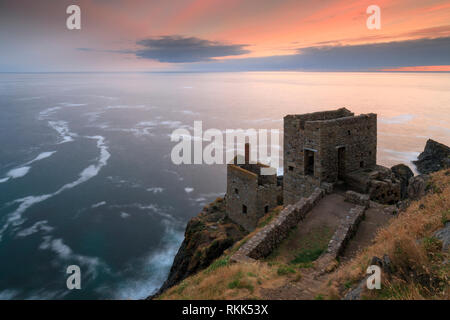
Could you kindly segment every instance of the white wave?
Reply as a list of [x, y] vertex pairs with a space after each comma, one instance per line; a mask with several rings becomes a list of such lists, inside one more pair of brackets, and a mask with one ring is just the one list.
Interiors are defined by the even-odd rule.
[[74, 107], [85, 106], [88, 104], [80, 103], [74, 103], [62, 102], [64, 103], [59, 103], [60, 105], [68, 107]]
[[125, 212], [121, 212], [120, 214], [121, 218], [125, 218], [124, 219], [129, 217], [131, 215]]
[[212, 192], [210, 193], [203, 193], [199, 195], [202, 197], [204, 197], [208, 199], [220, 197], [224, 197], [224, 192]]
[[164, 169], [164, 171], [175, 175], [175, 177], [176, 175], [179, 181], [183, 181], [184, 179], [177, 171], [166, 169]]
[[163, 223], [165, 227], [165, 233], [161, 241], [161, 246], [158, 250], [151, 253], [145, 258], [138, 263], [133, 262], [132, 268], [136, 269], [136, 264], [140, 265], [140, 277], [136, 279], [129, 279], [120, 284], [118, 290], [113, 291], [117, 293], [114, 296], [115, 299], [143, 299], [156, 292], [166, 279], [175, 256], [183, 239], [183, 233], [175, 230], [173, 225], [169, 221], [163, 220]]
[[195, 112], [191, 110], [184, 110], [180, 111], [173, 111], [176, 112], [180, 112], [187, 115], [197, 115], [200, 113], [196, 112]]
[[30, 161], [25, 164], [31, 164], [37, 161], [39, 161], [47, 158], [53, 155], [57, 151], [51, 151], [49, 152], [44, 152], [40, 153], [37, 157]]
[[54, 228], [48, 225], [48, 221], [47, 220], [44, 220], [36, 222], [33, 226], [25, 229], [23, 229], [17, 233], [17, 237], [26, 237], [32, 234], [36, 233], [40, 231], [43, 231], [47, 233], [52, 231]]
[[31, 167], [27, 166], [23, 166], [25, 167], [21, 167], [13, 169], [8, 172], [7, 172], [6, 176], [12, 179], [20, 178], [26, 175], [29, 171]]
[[410, 122], [415, 116], [410, 114], [402, 114], [404, 115], [400, 115], [392, 117], [383, 117], [379, 119], [380, 123], [387, 124], [401, 124]]
[[7, 289], [5, 290], [0, 291], [0, 300], [11, 300], [19, 294], [19, 290]]
[[83, 114], [83, 116], [87, 116], [89, 122], [94, 122], [105, 112], [101, 111], [94, 111], [92, 112], [88, 112]]
[[155, 194], [160, 193], [162, 193], [164, 190], [164, 188], [158, 187], [153, 187], [145, 189], [149, 192], [151, 192]]
[[59, 120], [57, 121], [49, 121], [48, 123], [54, 130], [58, 132], [61, 137], [61, 141], [58, 144], [74, 141], [73, 137], [77, 137], [77, 134], [70, 132], [66, 121]]
[[154, 121], [144, 121], [137, 123], [136, 126], [141, 127], [153, 127], [158, 125], [158, 122]]
[[96, 164], [88, 166], [80, 174], [78, 179], [70, 183], [64, 185], [59, 189], [53, 193], [36, 196], [29, 196], [13, 201], [13, 203], [20, 203], [17, 209], [8, 215], [7, 219], [0, 231], [0, 242], [4, 232], [10, 225], [15, 226], [21, 225], [24, 221], [22, 217], [23, 213], [29, 208], [35, 204], [42, 202], [61, 193], [66, 190], [73, 188], [89, 180], [97, 175], [102, 167], [106, 165], [109, 158], [110, 158], [110, 154], [104, 140], [104, 137], [100, 136], [89, 136], [85, 138], [97, 140], [97, 146], [100, 150], [100, 154]]
[[40, 112], [38, 118], [40, 120], [45, 120], [43, 119], [47, 118], [53, 114], [57, 111], [61, 109], [61, 107], [50, 107], [52, 108], [48, 108]]
[[23, 177], [28, 174], [31, 168], [29, 165], [37, 161], [39, 161], [49, 157], [57, 151], [53, 151], [51, 152], [44, 152], [40, 154], [35, 158], [32, 160], [27, 162], [21, 166], [17, 168], [15, 168], [7, 172], [5, 178], [0, 179], [0, 183], [2, 183], [6, 182], [10, 179], [14, 179]]
[[149, 127], [131, 128], [111, 128], [108, 126], [106, 126], [102, 129], [106, 129], [108, 131], [115, 131], [131, 133], [138, 137], [149, 135], [147, 136], [153, 136], [153, 132], [152, 134]]
[[390, 149], [381, 149], [381, 151], [383, 151], [389, 154], [390, 155], [389, 159], [394, 160], [396, 160], [406, 162], [413, 162], [411, 161], [416, 160], [420, 152], [409, 151], [403, 152]]
[[125, 105], [114, 105], [112, 106], [108, 106], [104, 109], [112, 110], [110, 109], [146, 109], [149, 108], [145, 105], [137, 105], [133, 106]]
[[97, 203], [96, 203], [91, 206], [91, 208], [95, 208], [106, 205], [106, 201], [102, 201]]
[[185, 192], [189, 194], [190, 193], [194, 191], [194, 188], [190, 187], [186, 187], [185, 189], [184, 187]]
[[15, 100], [22, 101], [24, 101], [35, 100], [44, 98], [41, 96], [34, 96], [36, 97], [33, 97], [19, 98]]
[[133, 204], [116, 205], [112, 205], [109, 207], [114, 208], [136, 208], [143, 211], [150, 211], [155, 214], [163, 218], [168, 221], [171, 221], [172, 223], [181, 224], [181, 221], [171, 215], [157, 205], [155, 204], [149, 204], [131, 203]]
[[99, 95], [93, 95], [93, 97], [96, 97], [109, 100], [117, 100], [120, 98], [107, 96]]
[[72, 249], [59, 238], [55, 239], [50, 236], [43, 236], [44, 241], [40, 244], [39, 249], [44, 250], [48, 250], [52, 251], [57, 255], [59, 259], [69, 261], [75, 261], [80, 264], [87, 267], [87, 273], [95, 277], [96, 277], [98, 269], [101, 266], [107, 267], [98, 257], [94, 257], [82, 255], [74, 253]]

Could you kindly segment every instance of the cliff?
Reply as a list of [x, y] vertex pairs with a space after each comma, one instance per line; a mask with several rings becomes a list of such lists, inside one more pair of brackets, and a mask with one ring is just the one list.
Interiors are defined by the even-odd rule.
[[217, 258], [221, 256], [224, 251], [246, 235], [247, 232], [228, 218], [225, 209], [225, 202], [222, 198], [218, 198], [213, 202], [205, 207], [199, 214], [188, 222], [185, 232], [185, 237], [175, 257], [169, 274], [167, 279], [157, 293], [149, 298], [154, 298], [169, 288], [177, 284], [189, 276], [207, 267]]

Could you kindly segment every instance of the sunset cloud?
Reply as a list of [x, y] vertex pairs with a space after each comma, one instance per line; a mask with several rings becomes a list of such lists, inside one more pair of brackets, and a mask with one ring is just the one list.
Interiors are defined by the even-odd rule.
[[135, 52], [137, 57], [156, 60], [160, 62], [179, 63], [185, 63], [205, 61], [211, 61], [212, 59], [220, 57], [233, 56], [249, 53], [251, 51], [243, 49], [248, 45], [236, 44], [226, 44], [215, 41], [206, 40], [195, 37], [171, 36], [163, 36], [155, 38], [150, 38], [138, 41], [137, 44], [143, 47]]
[[432, 39], [422, 39], [360, 45], [332, 46], [319, 46], [300, 48], [296, 54], [253, 58], [235, 59], [214, 64], [197, 64], [197, 70], [232, 71], [263, 71], [286, 70], [319, 71], [372, 71], [403, 67], [422, 66], [439, 66], [450, 65], [450, 37]]

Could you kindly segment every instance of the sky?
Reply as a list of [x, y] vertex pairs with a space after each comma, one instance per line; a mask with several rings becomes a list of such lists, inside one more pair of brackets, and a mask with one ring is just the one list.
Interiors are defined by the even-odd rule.
[[[94, 0], [0, 0], [0, 72], [59, 72], [212, 71], [450, 71], [450, 1], [418, 0], [373, 0], [369, 1], [337, 0], [304, 1], [299, 0]], [[81, 8], [81, 30], [67, 30], [67, 7], [74, 4]], [[380, 7], [381, 29], [368, 29], [366, 22], [370, 15], [366, 11], [371, 4]]]

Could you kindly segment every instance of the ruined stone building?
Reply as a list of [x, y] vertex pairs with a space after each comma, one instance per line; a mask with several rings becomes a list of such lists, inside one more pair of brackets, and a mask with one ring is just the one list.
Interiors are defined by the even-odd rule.
[[377, 117], [374, 113], [357, 115], [344, 108], [335, 110], [298, 115], [288, 115], [284, 117], [284, 161], [283, 194], [284, 205], [296, 203], [299, 198], [309, 196], [315, 188], [321, 186], [327, 188], [327, 184], [334, 184], [339, 181], [345, 182], [348, 188], [363, 193], [368, 193], [372, 199], [384, 203], [389, 203], [399, 199], [400, 191], [400, 182], [396, 181], [389, 169], [376, 165], [377, 143]]
[[227, 165], [227, 181], [226, 208], [229, 218], [242, 226], [249, 231], [254, 230], [260, 218], [281, 203], [281, 186], [277, 179], [276, 173], [271, 175], [261, 175], [260, 169], [269, 166], [259, 163], [250, 163], [250, 144], [245, 144], [245, 156], [243, 160], [241, 155], [236, 156], [232, 163]]
[[337, 183], [345, 188], [369, 195], [370, 199], [382, 203], [393, 204], [401, 198], [401, 184], [389, 168], [376, 165], [377, 147], [377, 115], [372, 113], [357, 115], [345, 108], [335, 110], [296, 115], [288, 115], [284, 117], [284, 174], [281, 182], [276, 175], [261, 175], [260, 170], [264, 165], [257, 163], [253, 164], [249, 163], [249, 147], [247, 143], [243, 164], [236, 163], [239, 156], [227, 167], [227, 183], [226, 206], [228, 216], [249, 231], [254, 229], [262, 216], [282, 202], [284, 206], [298, 202], [303, 197], [309, 197], [318, 186], [330, 191]]

